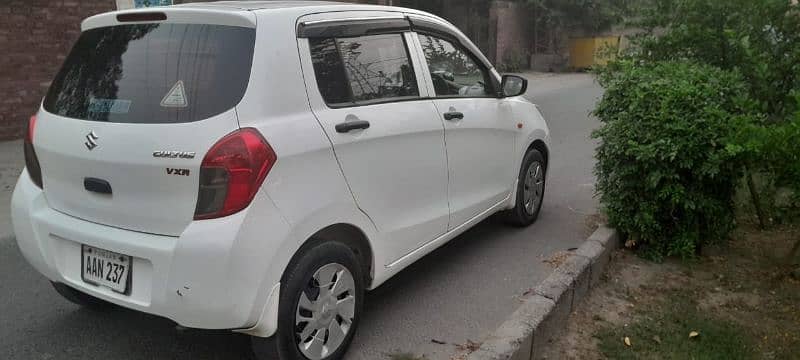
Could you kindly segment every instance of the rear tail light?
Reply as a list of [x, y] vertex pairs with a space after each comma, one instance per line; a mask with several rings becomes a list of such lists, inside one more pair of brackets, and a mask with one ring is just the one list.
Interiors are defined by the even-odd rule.
[[238, 212], [247, 207], [255, 196], [258, 190], [277, 159], [275, 152], [258, 131], [252, 128], [243, 128], [232, 133], [219, 140], [207, 153], [202, 162], [200, 172], [200, 182], [197, 205], [194, 218], [197, 220], [224, 217]]
[[43, 186], [41, 168], [33, 146], [33, 141], [37, 118], [34, 114], [30, 119], [25, 135], [24, 144], [24, 154], [27, 170], [32, 180], [38, 187], [42, 188]]

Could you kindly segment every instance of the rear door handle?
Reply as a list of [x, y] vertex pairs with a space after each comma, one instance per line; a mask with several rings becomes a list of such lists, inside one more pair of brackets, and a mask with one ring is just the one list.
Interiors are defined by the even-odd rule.
[[460, 112], [453, 112], [455, 111], [451, 112], [444, 113], [444, 119], [450, 121], [457, 119], [460, 120], [464, 118], [464, 114]]
[[354, 121], [348, 121], [335, 125], [335, 128], [338, 133], [347, 133], [354, 130], [361, 130], [370, 128], [370, 122], [363, 120], [356, 120]]

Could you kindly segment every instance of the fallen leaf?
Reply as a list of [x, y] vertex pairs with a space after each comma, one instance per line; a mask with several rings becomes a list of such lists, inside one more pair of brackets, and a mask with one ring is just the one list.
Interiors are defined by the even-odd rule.
[[548, 264], [554, 268], [558, 267], [566, 261], [572, 254], [568, 252], [563, 251], [559, 251], [552, 254], [546, 259], [541, 261]]
[[447, 344], [446, 342], [439, 340], [435, 339], [431, 339], [431, 342], [436, 344], [443, 345]]
[[699, 332], [695, 331], [691, 331], [689, 334], [689, 338], [694, 338], [698, 336], [699, 336]]
[[480, 343], [474, 342], [468, 339], [464, 344], [458, 344], [457, 343], [456, 348], [461, 351], [465, 351], [470, 353], [476, 351], [480, 348]]
[[624, 340], [625, 345], [630, 347], [631, 345], [632, 347], [631, 341], [629, 337], [625, 337]]

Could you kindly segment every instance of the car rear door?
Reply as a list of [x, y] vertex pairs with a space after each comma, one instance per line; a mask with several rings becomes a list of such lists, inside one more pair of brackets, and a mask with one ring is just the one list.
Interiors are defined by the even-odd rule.
[[448, 36], [445, 32], [426, 32], [421, 29], [417, 35], [426, 63], [426, 74], [432, 86], [433, 101], [441, 118], [445, 120], [445, 134], [449, 171], [449, 202], [451, 210], [450, 228], [458, 226], [505, 200], [510, 193], [514, 183], [516, 168], [514, 152], [517, 124], [512, 118], [511, 107], [498, 98], [496, 89], [497, 83], [489, 69], [453, 35]]
[[165, 21], [121, 23], [115, 21], [83, 32], [52, 84], [36, 121], [34, 146], [42, 169], [45, 197], [52, 208], [66, 214], [92, 222], [136, 231], [178, 236], [193, 219], [198, 196], [199, 170], [203, 156], [218, 139], [238, 129], [235, 107], [246, 91], [252, 62], [255, 37], [254, 25], [237, 18], [222, 19], [225, 25], [215, 24], [210, 16], [203, 18], [210, 23], [193, 23], [191, 17], [172, 23], [168, 12]]
[[300, 20], [299, 44], [310, 101], [313, 111], [332, 143], [339, 163], [357, 204], [373, 221], [386, 240], [383, 245], [395, 260], [447, 231], [449, 212], [447, 197], [447, 160], [445, 154], [443, 124], [420, 82], [420, 70], [408, 45], [410, 33], [407, 20], [391, 13], [384, 14], [348, 14], [336, 13], [337, 19], [304, 18]]

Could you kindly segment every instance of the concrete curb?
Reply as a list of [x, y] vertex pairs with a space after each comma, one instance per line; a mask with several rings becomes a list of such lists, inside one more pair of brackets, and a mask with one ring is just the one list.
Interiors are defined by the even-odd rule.
[[547, 278], [533, 289], [533, 295], [525, 299], [524, 303], [484, 342], [479, 349], [468, 356], [466, 360], [532, 360], [537, 359], [545, 344], [562, 330], [570, 314], [574, 310], [590, 289], [598, 283], [604, 269], [609, 262], [612, 251], [621, 247], [617, 231], [602, 224], [576, 251]]

